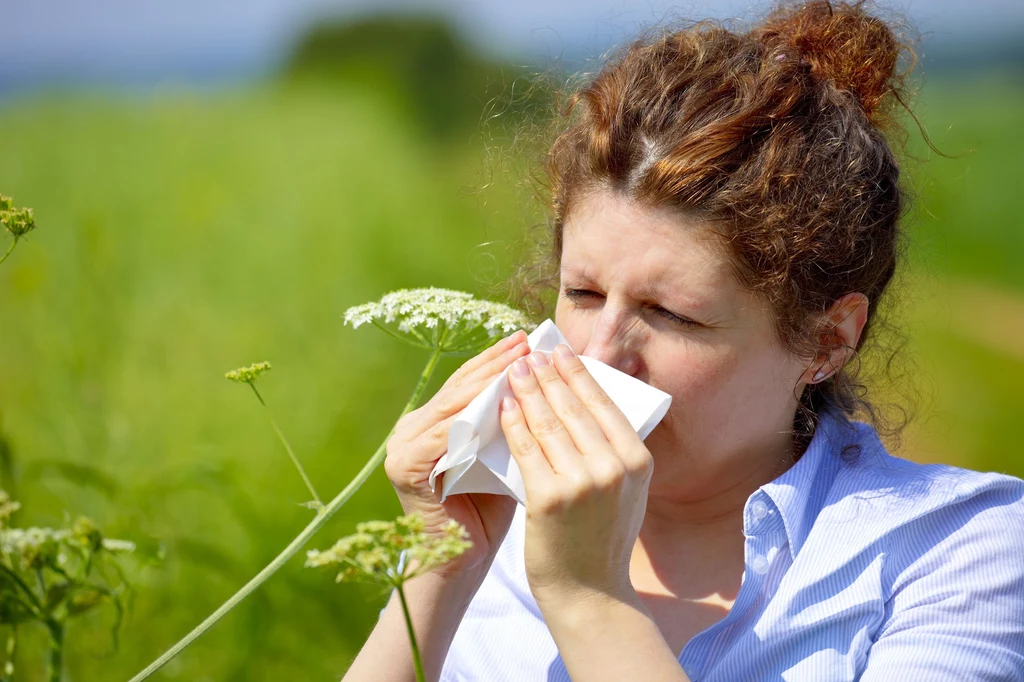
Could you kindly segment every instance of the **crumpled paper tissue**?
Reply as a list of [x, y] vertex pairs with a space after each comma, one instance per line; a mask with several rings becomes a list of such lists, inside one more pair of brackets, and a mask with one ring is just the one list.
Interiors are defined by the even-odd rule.
[[[438, 461], [428, 478], [432, 490], [436, 490], [437, 477], [442, 474], [442, 502], [450, 495], [477, 492], [510, 495], [525, 507], [526, 501], [525, 487], [519, 470], [511, 453], [500, 424], [499, 408], [502, 398], [513, 394], [508, 378], [509, 366], [460, 412], [450, 427], [447, 451]], [[624, 414], [641, 439], [645, 439], [666, 414], [671, 401], [671, 395], [595, 359], [580, 355], [580, 359], [596, 381]], [[530, 350], [544, 352], [548, 357], [560, 342], [569, 345], [552, 320], [547, 319], [527, 336]]]

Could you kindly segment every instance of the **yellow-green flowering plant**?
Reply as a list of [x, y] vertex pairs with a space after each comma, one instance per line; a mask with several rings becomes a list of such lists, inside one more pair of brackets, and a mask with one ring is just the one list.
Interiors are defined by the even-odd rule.
[[306, 567], [341, 566], [335, 582], [348, 581], [368, 582], [397, 590], [410, 639], [417, 682], [424, 682], [425, 678], [421, 657], [403, 587], [405, 582], [461, 555], [472, 546], [465, 527], [452, 520], [443, 528], [444, 536], [434, 536], [423, 532], [424, 520], [420, 514], [399, 516], [394, 522], [370, 521], [357, 524], [357, 533], [338, 540], [328, 551], [311, 550], [307, 552]]
[[311, 494], [313, 499], [304, 505], [321, 513], [326, 509], [325, 508], [311, 481], [306, 473], [293, 449], [271, 413], [269, 407], [256, 386], [256, 382], [259, 376], [271, 369], [271, 364], [267, 362], [259, 362], [252, 365], [227, 372], [224, 376], [230, 380], [249, 385], [257, 398], [266, 411], [272, 426], [275, 432]]
[[[377, 301], [354, 306], [344, 313], [344, 321], [355, 329], [369, 322], [394, 338], [429, 351], [429, 357], [411, 396], [394, 422], [416, 408], [441, 356], [475, 356], [498, 338], [522, 329], [532, 331], [536, 326], [521, 312], [503, 304], [477, 299], [470, 293], [431, 287], [390, 292]], [[312, 485], [277, 425], [274, 421], [274, 427], [314, 497], [315, 518], [262, 570], [195, 628], [129, 681], [140, 682], [148, 678], [205, 632], [294, 556], [327, 521], [363, 484], [386, 456], [386, 445], [394, 431], [394, 424], [377, 449], [357, 475], [328, 503], [317, 506], [318, 498]], [[228, 373], [228, 378], [251, 386], [262, 404], [267, 406], [255, 385], [259, 376], [269, 369], [269, 363], [258, 363]]]
[[0, 489], [0, 624], [10, 628], [5, 652], [6, 657], [0, 677], [5, 682], [14, 680], [14, 658], [19, 628], [34, 623], [43, 625], [49, 634], [50, 648], [48, 681], [61, 682], [63, 670], [64, 633], [68, 621], [105, 604], [113, 605], [117, 615], [112, 630], [115, 648], [125, 607], [124, 600], [129, 588], [115, 555], [133, 551], [135, 546], [129, 541], [106, 538], [91, 519], [81, 517], [68, 527], [59, 529], [33, 527], [24, 529], [9, 527], [10, 516], [21, 506]]
[[7, 250], [0, 258], [0, 265], [10, 256], [20, 239], [35, 228], [35, 222], [32, 208], [15, 208], [12, 198], [0, 195], [0, 223], [13, 237], [12, 242]]

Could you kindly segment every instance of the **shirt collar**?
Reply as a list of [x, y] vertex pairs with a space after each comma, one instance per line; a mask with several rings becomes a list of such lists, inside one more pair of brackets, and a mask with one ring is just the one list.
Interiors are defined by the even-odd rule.
[[823, 507], [841, 464], [840, 454], [844, 446], [857, 438], [860, 432], [850, 424], [843, 415], [826, 410], [821, 413], [817, 427], [810, 443], [804, 453], [796, 463], [776, 479], [762, 486], [751, 497], [748, 503], [763, 491], [778, 508], [783, 521], [792, 558], [794, 559], [803, 545], [818, 514]]

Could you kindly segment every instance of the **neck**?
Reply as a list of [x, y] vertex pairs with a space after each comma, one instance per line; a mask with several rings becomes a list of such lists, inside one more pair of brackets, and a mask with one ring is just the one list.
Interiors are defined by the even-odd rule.
[[743, 510], [750, 495], [761, 486], [775, 479], [794, 464], [790, 440], [786, 438], [767, 451], [736, 458], [732, 463], [700, 476], [677, 470], [674, 475], [666, 473], [662, 480], [658, 480], [656, 467], [649, 491], [644, 521], [632, 554], [630, 570], [634, 586], [641, 592], [669, 593], [688, 600], [722, 600], [725, 605], [735, 598], [743, 568], [744, 555]]
[[665, 548], [680, 546], [698, 547], [708, 544], [712, 545], [724, 538], [728, 540], [742, 537], [742, 513], [748, 497], [761, 486], [775, 479], [792, 466], [795, 460], [787, 441], [785, 447], [776, 448], [774, 454], [764, 453], [756, 457], [742, 458], [752, 466], [731, 465], [726, 468], [735, 474], [727, 479], [718, 474], [709, 478], [690, 476], [691, 480], [714, 481], [718, 483], [716, 487], [704, 486], [700, 491], [681, 483], [651, 481], [644, 521], [638, 539], [650, 547]]

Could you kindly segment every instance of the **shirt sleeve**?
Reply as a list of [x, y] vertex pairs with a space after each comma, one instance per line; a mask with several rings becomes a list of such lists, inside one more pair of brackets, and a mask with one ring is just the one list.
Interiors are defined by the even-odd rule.
[[895, 581], [892, 596], [886, 604], [886, 617], [869, 650], [861, 682], [879, 682], [895, 680], [927, 680], [931, 682], [1008, 682], [1024, 678], [1024, 482], [1003, 476], [1004, 485], [995, 486], [945, 507], [908, 537], [904, 551], [913, 552], [928, 547]]

